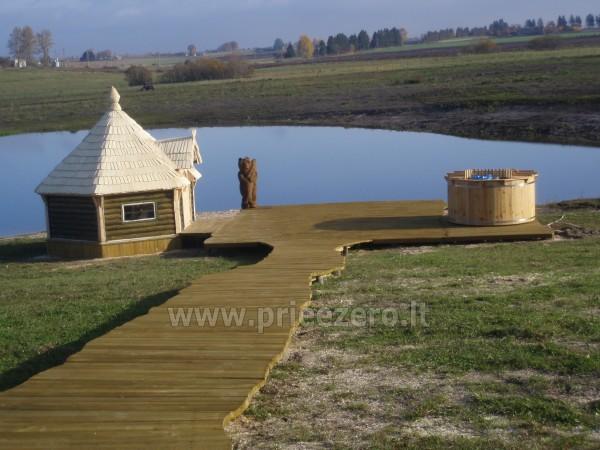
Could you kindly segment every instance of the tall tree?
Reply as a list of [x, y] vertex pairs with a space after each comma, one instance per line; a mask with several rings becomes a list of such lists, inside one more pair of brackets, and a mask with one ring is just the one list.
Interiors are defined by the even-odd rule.
[[37, 33], [36, 38], [37, 42], [38, 50], [41, 55], [41, 61], [43, 65], [48, 66], [50, 63], [50, 51], [54, 43], [52, 33], [48, 30], [42, 30], [41, 32]]
[[338, 53], [346, 53], [350, 51], [350, 42], [348, 37], [343, 33], [340, 33], [335, 36], [334, 40], [335, 40], [338, 51]]
[[21, 53], [23, 58], [29, 62], [33, 61], [36, 50], [36, 38], [35, 34], [30, 26], [24, 26], [22, 29], [22, 39], [21, 37], [22, 46]]
[[562, 31], [563, 30], [568, 26], [568, 22], [567, 21], [566, 16], [559, 16], [557, 20], [557, 28]]
[[381, 43], [380, 42], [380, 33], [381, 32], [377, 31], [375, 33], [374, 31], [370, 44], [370, 48], [379, 48]]
[[350, 51], [354, 51], [358, 50], [358, 38], [356, 34], [353, 34], [349, 36]]
[[282, 52], [285, 47], [285, 43], [284, 42], [281, 38], [276, 38], [273, 45], [273, 50], [277, 52]]
[[337, 54], [338, 52], [335, 40], [334, 40], [333, 36], [329, 36], [326, 47], [327, 47], [327, 54], [330, 55]]
[[576, 19], [574, 15], [572, 13], [569, 18], [569, 22], [568, 22], [571, 27], [572, 27], [576, 26]]
[[537, 22], [537, 25], [538, 33], [543, 34], [544, 30], [545, 24], [542, 18], [539, 18]]
[[314, 46], [312, 40], [306, 35], [301, 35], [299, 39], [298, 46], [298, 56], [305, 58], [312, 58], [314, 54]]
[[367, 50], [369, 47], [370, 43], [370, 39], [368, 34], [365, 30], [361, 30], [359, 34], [358, 35], [358, 50]]
[[326, 56], [327, 54], [327, 47], [326, 43], [322, 40], [320, 40], [318, 46], [318, 55], [321, 56]]
[[31, 27], [29, 26], [21, 27], [15, 27], [9, 37], [8, 45], [11, 55], [15, 58], [24, 59], [28, 62], [33, 61], [33, 56], [36, 51], [36, 37]]
[[292, 43], [289, 43], [284, 56], [286, 58], [292, 58], [296, 57], [296, 52]]
[[22, 57], [21, 53], [22, 45], [22, 27], [15, 27], [9, 36], [9, 40], [7, 45], [11, 56], [16, 59], [20, 59]]
[[593, 14], [588, 14], [586, 17], [586, 26], [589, 28], [593, 28], [595, 25], [595, 18]]
[[491, 24], [489, 28], [492, 35], [497, 36], [505, 36], [509, 34], [509, 30], [510, 28], [509, 24], [502, 19], [500, 19], [495, 21]]

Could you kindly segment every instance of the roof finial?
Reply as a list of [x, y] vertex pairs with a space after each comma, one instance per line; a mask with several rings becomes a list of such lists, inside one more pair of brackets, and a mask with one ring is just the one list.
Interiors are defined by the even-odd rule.
[[116, 111], [120, 111], [121, 107], [119, 103], [120, 99], [120, 95], [114, 86], [111, 87], [110, 98], [111, 108], [109, 109]]

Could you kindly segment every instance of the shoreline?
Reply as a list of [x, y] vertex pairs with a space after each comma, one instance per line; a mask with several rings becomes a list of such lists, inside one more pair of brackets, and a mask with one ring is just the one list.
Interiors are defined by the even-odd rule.
[[[543, 120], [538, 115], [548, 113], [540, 110], [504, 108], [508, 111], [488, 113], [471, 110], [426, 113], [415, 111], [407, 111], [396, 114], [380, 115], [359, 114], [319, 116], [291, 119], [234, 121], [222, 120], [209, 123], [202, 121], [143, 121], [146, 128], [152, 129], [175, 128], [233, 128], [256, 127], [323, 127], [421, 133], [429, 133], [458, 138], [519, 143], [519, 142], [600, 148], [600, 113], [579, 110], [571, 116], [551, 114]], [[38, 134], [60, 132], [75, 133], [88, 130], [90, 127], [34, 127], [24, 130], [0, 130], [0, 138], [30, 134]], [[536, 128], [551, 129], [555, 122], [560, 122], [560, 127], [554, 128], [551, 135], [535, 132]], [[504, 115], [511, 120], [497, 120]], [[537, 115], [536, 121], [526, 120]]]
[[[600, 80], [596, 75], [600, 62], [600, 45], [571, 47], [544, 51], [529, 50], [449, 56], [376, 59], [372, 61], [335, 61], [259, 68], [251, 78], [159, 84], [149, 93], [127, 86], [122, 73], [32, 70], [21, 72], [0, 71], [0, 93], [7, 99], [0, 107], [0, 114], [4, 119], [0, 125], [0, 136], [31, 132], [66, 131], [89, 129], [103, 112], [107, 87], [113, 85], [121, 91], [123, 108], [145, 128], [223, 126], [259, 126], [274, 125], [351, 127], [416, 132], [430, 132], [460, 137], [600, 147]], [[29, 97], [14, 88], [26, 84]]]

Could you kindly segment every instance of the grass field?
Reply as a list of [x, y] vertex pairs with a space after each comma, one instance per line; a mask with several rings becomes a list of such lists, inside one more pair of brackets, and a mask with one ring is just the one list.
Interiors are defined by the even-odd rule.
[[[600, 201], [579, 201], [542, 209], [542, 222], [560, 221], [553, 226], [558, 230], [578, 229], [581, 239], [543, 242], [456, 246], [416, 247], [352, 251], [344, 275], [315, 286], [312, 309], [399, 307], [402, 319], [409, 319], [411, 302], [426, 305], [426, 326], [420, 322], [414, 327], [399, 326], [343, 327], [309, 322], [298, 331], [286, 361], [275, 369], [270, 380], [242, 419], [231, 427], [242, 448], [274, 448], [271, 443], [324, 445], [333, 448], [490, 448], [519, 448], [524, 443], [532, 448], [596, 448], [599, 438], [600, 344]], [[61, 362], [91, 339], [161, 303], [201, 275], [256, 261], [257, 256], [207, 257], [201, 252], [100, 261], [55, 261], [44, 259], [45, 247], [40, 238], [0, 239], [0, 390], [11, 387], [39, 371]]]
[[[369, 50], [367, 52], [396, 52], [426, 49], [436, 49], [452, 47], [466, 47], [474, 44], [486, 37], [468, 37], [464, 38], [457, 38], [444, 40], [436, 42], [414, 44], [410, 45], [406, 45], [399, 47], [391, 47]], [[540, 35], [532, 36], [513, 36], [509, 37], [489, 38], [499, 45], [517, 43], [528, 42], [536, 38], [540, 37]], [[552, 35], [565, 39], [572, 39], [599, 36], [600, 31], [594, 30], [589, 30], [576, 33], [559, 33]]]
[[[66, 62], [69, 67], [80, 68], [90, 67], [98, 69], [115, 67], [125, 69], [132, 65], [140, 65], [152, 68], [163, 68], [184, 62], [193, 57], [183, 56], [141, 56], [139, 57], [125, 57], [120, 60], [87, 62], [71, 61]], [[359, 53], [362, 54], [400, 52], [407, 52], [421, 50], [442, 49], [454, 47], [464, 47], [472, 45], [485, 37], [468, 37], [449, 39], [435, 42], [412, 44], [394, 47], [389, 47], [367, 50]], [[533, 36], [520, 36], [489, 38], [499, 45], [528, 42], [540, 36], [538, 34]], [[600, 30], [585, 30], [587, 31], [559, 33], [552, 35], [565, 39], [571, 39], [600, 36]], [[231, 56], [232, 53], [216, 52], [198, 56], [199, 59], [204, 56], [212, 58], [221, 58]], [[273, 63], [277, 61], [274, 57], [262, 57], [251, 61], [258, 64]], [[242, 50], [234, 54], [246, 57], [256, 57], [254, 50]]]
[[[326, 319], [320, 325], [309, 320], [296, 335], [285, 362], [276, 367], [268, 381], [243, 417], [229, 426], [239, 448], [442, 449], [592, 449], [600, 446], [600, 213], [598, 209], [567, 210], [564, 222], [583, 225], [589, 236], [582, 239], [546, 242], [398, 248], [351, 252], [346, 270], [341, 276], [314, 287], [312, 311], [346, 308], [350, 310], [400, 308], [400, 317], [409, 321], [411, 301], [418, 305], [416, 326], [387, 327], [379, 321], [367, 327], [337, 325]], [[545, 222], [558, 219], [566, 211], [550, 210], [541, 215]], [[422, 305], [426, 305], [425, 322], [420, 321]]]
[[[111, 69], [116, 68], [124, 70], [133, 65], [140, 65], [155, 69], [160, 68], [168, 68], [176, 64], [183, 63], [187, 60], [201, 58], [205, 56], [211, 58], [225, 58], [231, 56], [232, 52], [212, 52], [205, 55], [199, 55], [195, 57], [185, 56], [139, 56], [126, 56], [118, 60], [85, 62], [77, 61], [65, 61], [66, 67], [81, 69], [87, 68], [98, 69]], [[244, 57], [247, 56], [252, 56], [256, 53], [251, 50], [242, 49], [234, 54]]]
[[[352, 251], [343, 275], [314, 286], [312, 311], [396, 308], [402, 319], [410, 320], [412, 301], [418, 305], [415, 326], [384, 326], [379, 320], [364, 328], [309, 321], [298, 330], [286, 359], [275, 370], [244, 416], [229, 426], [239, 448], [460, 449], [532, 449], [597, 448], [600, 442], [600, 199], [550, 205], [540, 210], [540, 219], [566, 235], [574, 231], [579, 239], [540, 242], [396, 248]], [[0, 391], [62, 361], [92, 339], [165, 301], [196, 277], [258, 260], [259, 256], [209, 257], [200, 252], [99, 261], [61, 261], [44, 259], [44, 245], [40, 238], [0, 239]]]
[[143, 313], [153, 306], [163, 302], [201, 275], [230, 269], [237, 265], [255, 261], [250, 257], [207, 257], [201, 253], [180, 253], [168, 256], [153, 256], [89, 262], [67, 261], [55, 261], [44, 259], [45, 245], [40, 239], [1, 239], [0, 244], [0, 359], [0, 390], [6, 389], [23, 381], [39, 371], [60, 363], [68, 356], [81, 348], [86, 342]]
[[259, 69], [250, 79], [157, 85], [155, 92], [141, 92], [136, 88], [127, 87], [121, 73], [109, 71], [0, 70], [0, 134], [40, 131], [85, 129], [93, 125], [105, 109], [108, 86], [114, 85], [121, 90], [123, 107], [146, 127], [281, 124], [335, 125], [439, 132], [464, 136], [503, 139], [516, 139], [600, 145], [600, 78], [595, 75], [600, 68], [600, 47], [585, 47], [548, 51], [524, 51], [450, 57], [413, 58], [284, 66]]

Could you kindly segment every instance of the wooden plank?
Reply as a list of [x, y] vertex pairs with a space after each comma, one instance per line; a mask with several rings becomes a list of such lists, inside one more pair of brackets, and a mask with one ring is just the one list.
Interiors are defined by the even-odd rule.
[[[176, 230], [175, 218], [173, 212], [173, 191], [158, 191], [152, 192], [133, 194], [113, 195], [104, 197], [104, 212], [107, 241], [147, 236], [156, 236], [162, 234], [174, 234]], [[121, 208], [123, 204], [132, 203], [140, 203], [143, 202], [155, 202], [157, 216], [156, 220], [141, 222], [136, 222], [124, 223], [122, 220], [122, 213]]]
[[[216, 226], [213, 235], [205, 244], [211, 248], [234, 247], [259, 244], [271, 247], [269, 255], [256, 265], [239, 267], [231, 271], [201, 277], [164, 304], [92, 341], [62, 365], [38, 374], [20, 386], [0, 394], [0, 448], [198, 448], [229, 449], [231, 444], [222, 426], [241, 414], [287, 346], [304, 309], [310, 302], [310, 284], [316, 277], [329, 275], [344, 268], [343, 248], [361, 243], [447, 243], [549, 238], [550, 231], [536, 222], [524, 225], [496, 227], [468, 227], [452, 225], [442, 217], [443, 201], [383, 202], [287, 206], [247, 210]], [[246, 315], [240, 324], [227, 324], [221, 316], [214, 326], [171, 326], [169, 308], [245, 308]], [[104, 256], [120, 256], [127, 253], [169, 247], [171, 239], [84, 246], [90, 253], [100, 249]], [[259, 333], [256, 326], [249, 326], [249, 319], [256, 321], [264, 308], [292, 308], [295, 318], [285, 317]], [[105, 199], [105, 217], [116, 218], [120, 202], [135, 200], [137, 195]], [[190, 225], [185, 233], [206, 232], [206, 225]], [[156, 198], [168, 198], [173, 194], [157, 193]]]
[[103, 195], [98, 197], [94, 197], [94, 201], [96, 205], [97, 211], [98, 235], [98, 240], [101, 244], [106, 241], [106, 232], [104, 210], [104, 199]]
[[77, 239], [94, 241], [98, 239], [98, 223], [95, 204], [91, 197], [61, 196], [46, 196], [47, 206], [48, 228], [50, 238], [58, 238]]

